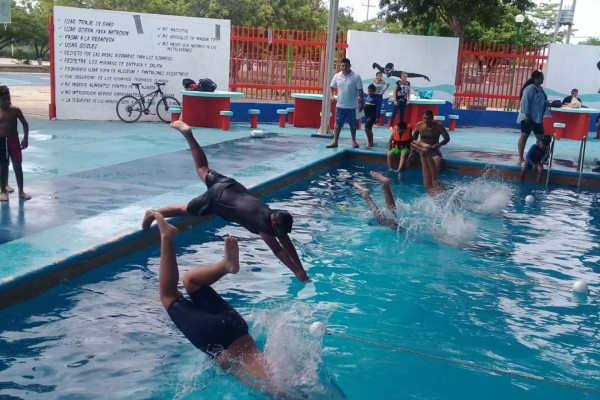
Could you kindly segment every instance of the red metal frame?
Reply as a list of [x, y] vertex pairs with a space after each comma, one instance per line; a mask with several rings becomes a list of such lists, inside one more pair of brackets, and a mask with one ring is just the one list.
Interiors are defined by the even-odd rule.
[[[236, 26], [231, 26], [231, 35], [230, 89], [242, 91], [247, 99], [272, 100], [289, 100], [292, 92], [313, 93], [321, 93], [324, 74], [323, 63], [327, 41], [327, 32], [318, 32], [270, 28], [263, 28]], [[338, 61], [345, 56], [345, 49], [348, 47], [345, 34], [337, 34], [336, 59]]]
[[49, 106], [49, 119], [52, 120], [56, 118], [56, 100], [55, 85], [56, 81], [55, 76], [55, 55], [54, 36], [54, 32], [53, 15], [49, 15], [48, 18], [49, 47], [50, 61], [50, 94], [51, 96]]
[[535, 69], [543, 69], [548, 59], [546, 47], [517, 46], [498, 44], [467, 43], [462, 42], [459, 48], [454, 104], [454, 108], [517, 110], [520, 102], [519, 95], [520, 89]]

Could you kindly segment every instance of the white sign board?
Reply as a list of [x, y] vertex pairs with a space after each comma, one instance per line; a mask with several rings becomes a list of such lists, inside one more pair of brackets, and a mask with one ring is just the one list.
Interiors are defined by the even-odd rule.
[[409, 73], [409, 78], [414, 94], [415, 88], [422, 90], [433, 90], [433, 98], [453, 101], [459, 42], [459, 38], [453, 38], [392, 34], [372, 32], [349, 31], [347, 57], [351, 60], [352, 70], [360, 74], [365, 87], [372, 82], [378, 70], [384, 70], [384, 80], [390, 82], [389, 92], [393, 91], [393, 86], [399, 78], [402, 71]]
[[567, 96], [569, 96], [572, 89], [577, 89], [583, 105], [590, 108], [600, 109], [600, 46], [571, 45], [561, 44], [550, 44], [544, 87], [550, 100], [562, 99]]
[[216, 82], [219, 90], [227, 90], [229, 81], [230, 37], [230, 20], [207, 19], [62, 7], [54, 7], [54, 17], [56, 113], [57, 119], [108, 120], [117, 120], [116, 103], [123, 95], [138, 93], [131, 83], [140, 83], [143, 95], [156, 89], [155, 82], [164, 82], [163, 91], [181, 100], [182, 79], [187, 78], [197, 81], [201, 78], [209, 78]]

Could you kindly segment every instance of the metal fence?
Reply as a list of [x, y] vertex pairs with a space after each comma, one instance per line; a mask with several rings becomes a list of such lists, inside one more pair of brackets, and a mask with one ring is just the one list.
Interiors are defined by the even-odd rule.
[[[243, 92], [247, 99], [271, 101], [289, 100], [291, 92], [321, 93], [324, 76], [324, 66], [327, 32], [320, 32], [254, 27], [232, 26], [231, 33], [230, 89]], [[520, 89], [535, 69], [543, 69], [547, 61], [547, 47], [534, 47], [462, 42], [459, 49], [454, 98], [454, 108], [506, 110], [518, 110]], [[336, 43], [335, 66], [344, 55], [348, 46], [345, 34], [337, 34]]]
[[[322, 92], [324, 73], [325, 52], [327, 40], [327, 32], [321, 32], [266, 28], [232, 26], [231, 39], [230, 88], [244, 93], [246, 98], [258, 100], [285, 100], [289, 99], [291, 92], [318, 93]], [[345, 34], [337, 34], [335, 65], [345, 56], [345, 49], [348, 47]]]
[[542, 70], [547, 62], [547, 47], [535, 47], [494, 44], [470, 43], [462, 43], [459, 49], [459, 53], [454, 100], [454, 108], [506, 110], [516, 110], [519, 106], [519, 95], [521, 87], [529, 78], [534, 70], [538, 69]]

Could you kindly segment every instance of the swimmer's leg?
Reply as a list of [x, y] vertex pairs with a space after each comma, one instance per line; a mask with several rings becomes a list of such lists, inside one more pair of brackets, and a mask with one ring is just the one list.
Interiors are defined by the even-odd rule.
[[397, 227], [396, 223], [392, 219], [384, 217], [381, 213], [376, 205], [372, 199], [370, 195], [370, 191], [359, 183], [354, 183], [354, 185], [359, 191], [366, 202], [375, 218], [381, 225], [390, 227], [390, 228], [394, 229]]
[[161, 250], [159, 274], [159, 291], [161, 301], [166, 310], [176, 300], [182, 296], [177, 287], [179, 279], [179, 274], [174, 244], [174, 239], [177, 233], [177, 229], [173, 226], [167, 223], [162, 215], [155, 212], [154, 217], [157, 221], [159, 227], [161, 239]]
[[375, 171], [371, 171], [370, 173], [373, 178], [377, 180], [380, 184], [383, 190], [386, 203], [388, 209], [393, 212], [396, 209], [394, 200], [390, 185], [390, 179], [386, 177]]
[[405, 170], [408, 164], [408, 160], [409, 152], [404, 151], [404, 152], [401, 153], [398, 167], [397, 172], [400, 172]]
[[8, 201], [8, 194], [7, 190], [8, 178], [8, 164], [7, 162], [5, 163], [0, 163], [0, 201]]
[[148, 230], [155, 219], [155, 214], [157, 213], [161, 214], [164, 218], [179, 217], [189, 216], [190, 215], [187, 211], [187, 204], [181, 204], [179, 205], [171, 205], [155, 210], [151, 209], [146, 211], [143, 218], [142, 225], [142, 230]]
[[203, 150], [194, 137], [192, 131], [191, 127], [186, 124], [182, 121], [178, 120], [171, 123], [171, 127], [181, 132], [187, 141], [191, 151], [194, 161], [196, 170], [199, 177], [204, 183], [209, 168], [208, 161], [206, 155]]
[[236, 238], [230, 236], [225, 239], [224, 257], [219, 262], [213, 263], [189, 270], [184, 274], [183, 281], [184, 286], [189, 295], [203, 287], [209, 286], [216, 282], [227, 274], [237, 274], [239, 271], [239, 248]]

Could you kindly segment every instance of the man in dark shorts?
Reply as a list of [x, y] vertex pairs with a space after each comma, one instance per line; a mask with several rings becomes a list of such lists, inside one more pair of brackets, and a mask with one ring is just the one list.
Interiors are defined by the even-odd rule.
[[[198, 176], [207, 186], [207, 192], [191, 200], [188, 204], [167, 206], [156, 211], [165, 217], [218, 215], [228, 221], [237, 223], [253, 233], [259, 234], [278, 259], [292, 271], [299, 280], [305, 282], [310, 281], [288, 234], [292, 231], [293, 218], [287, 211], [277, 210], [272, 210], [252, 194], [241, 184], [235, 180], [224, 176], [209, 168], [206, 155], [195, 139], [189, 126], [181, 121], [175, 121], [170, 126], [182, 133], [190, 147]], [[155, 214], [154, 210], [147, 210], [142, 221], [142, 229], [146, 230], [150, 228]]]
[[174, 241], [178, 229], [167, 223], [161, 214], [153, 211], [153, 216], [159, 227], [161, 238], [161, 251], [159, 273], [159, 286], [160, 300], [175, 325], [194, 346], [214, 359], [223, 370], [228, 371], [248, 385], [273, 394], [273, 387], [270, 383], [268, 366], [262, 353], [249, 333], [246, 321], [210, 286], [226, 275], [239, 272], [239, 250], [236, 238], [230, 237], [225, 238], [224, 257], [218, 262], [189, 270], [184, 274], [183, 285], [188, 295], [186, 299], [178, 289], [179, 274]]

